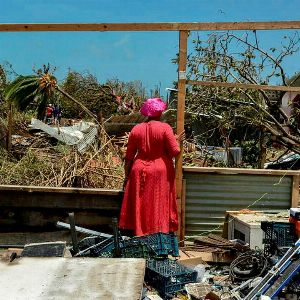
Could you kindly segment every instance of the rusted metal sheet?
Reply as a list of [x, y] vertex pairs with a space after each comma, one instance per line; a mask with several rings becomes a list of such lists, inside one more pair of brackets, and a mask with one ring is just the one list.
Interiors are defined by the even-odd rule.
[[199, 173], [194, 170], [184, 169], [184, 178], [186, 181], [186, 236], [195, 236], [211, 232], [218, 233], [222, 231], [225, 213], [227, 211], [235, 211], [243, 209], [270, 211], [277, 211], [290, 208], [292, 185], [292, 175], [285, 175], [282, 171], [282, 175], [275, 172], [276, 175], [266, 174], [263, 169], [261, 176], [258, 171], [252, 174], [244, 173], [240, 174], [229, 171], [227, 175], [225, 168], [223, 173], [213, 172], [209, 173], [199, 167]]

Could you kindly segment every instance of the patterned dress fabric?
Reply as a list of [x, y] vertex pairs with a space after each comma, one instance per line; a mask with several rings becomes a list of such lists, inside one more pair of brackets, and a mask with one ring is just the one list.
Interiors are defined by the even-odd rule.
[[132, 130], [129, 136], [126, 155], [126, 160], [133, 160], [133, 164], [129, 175], [125, 190], [121, 211], [119, 226], [122, 229], [134, 230], [135, 236], [141, 236], [159, 232], [167, 233], [176, 231], [178, 228], [178, 220], [175, 185], [175, 174], [173, 158], [179, 154], [180, 150], [172, 129], [168, 124], [157, 121], [150, 121], [135, 126]]

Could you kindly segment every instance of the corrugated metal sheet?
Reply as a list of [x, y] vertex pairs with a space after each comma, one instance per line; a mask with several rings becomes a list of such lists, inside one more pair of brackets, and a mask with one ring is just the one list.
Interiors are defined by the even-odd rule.
[[206, 233], [212, 231], [217, 232], [221, 232], [224, 220], [225, 212], [230, 210], [233, 211], [248, 208], [253, 210], [276, 211], [289, 208], [291, 195], [292, 183], [292, 176], [283, 176], [248, 174], [224, 174], [210, 173], [184, 172], [184, 177], [186, 181], [186, 236], [192, 236]]
[[[119, 115], [113, 116], [104, 122], [104, 127], [107, 133], [112, 134], [120, 134], [125, 132], [129, 132], [134, 126], [145, 121], [146, 121], [147, 118], [139, 113], [140, 112], [136, 112], [126, 115]], [[173, 127], [176, 123], [176, 111], [172, 109], [169, 109], [163, 113], [161, 120], [168, 123]]]

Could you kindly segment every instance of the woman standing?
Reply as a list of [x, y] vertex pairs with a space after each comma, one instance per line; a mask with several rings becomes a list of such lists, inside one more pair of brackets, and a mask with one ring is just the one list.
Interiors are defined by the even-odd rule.
[[180, 153], [179, 143], [183, 139], [184, 133], [178, 136], [174, 135], [172, 128], [167, 124], [159, 121], [162, 113], [166, 108], [166, 104], [159, 98], [153, 98], [147, 100], [143, 105], [141, 109], [141, 113], [149, 118], [146, 122], [136, 125], [132, 130], [129, 136], [125, 160], [125, 192], [121, 212], [119, 227], [122, 229], [133, 230], [136, 236], [141, 236], [159, 232], [167, 233], [176, 231], [178, 228], [178, 219], [175, 186], [175, 174], [173, 158]]

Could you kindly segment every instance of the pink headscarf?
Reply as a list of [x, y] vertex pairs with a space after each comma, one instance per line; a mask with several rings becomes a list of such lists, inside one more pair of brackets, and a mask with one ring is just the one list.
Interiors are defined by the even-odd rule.
[[141, 114], [148, 117], [156, 117], [161, 115], [164, 110], [166, 110], [167, 106], [168, 105], [164, 102], [163, 102], [161, 98], [149, 98], [151, 99], [147, 99], [143, 104], [140, 110]]

